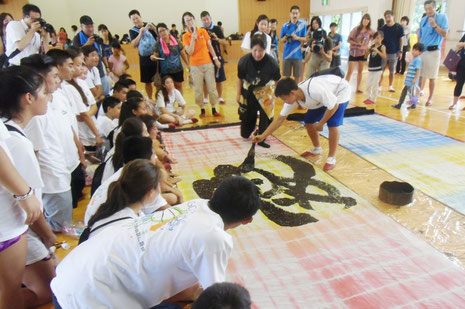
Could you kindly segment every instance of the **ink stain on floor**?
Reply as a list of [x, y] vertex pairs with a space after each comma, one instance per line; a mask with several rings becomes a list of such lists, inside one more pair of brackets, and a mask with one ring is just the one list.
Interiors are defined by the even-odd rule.
[[[340, 191], [334, 186], [328, 183], [312, 178], [316, 175], [314, 167], [309, 163], [290, 156], [280, 155], [273, 158], [287, 165], [293, 172], [293, 177], [283, 177], [266, 170], [254, 167], [255, 160], [250, 153], [255, 150], [252, 146], [246, 159], [240, 166], [226, 165], [218, 165], [214, 170], [214, 176], [210, 179], [201, 179], [193, 182], [193, 188], [197, 195], [201, 198], [209, 199], [216, 188], [225, 178], [235, 175], [242, 175], [250, 178], [256, 185], [261, 186], [266, 185], [264, 179], [268, 180], [271, 189], [260, 193], [262, 203], [261, 210], [266, 217], [280, 226], [298, 226], [318, 221], [318, 219], [306, 212], [293, 212], [285, 210], [293, 205], [308, 210], [314, 210], [311, 203], [318, 202], [342, 205], [347, 209], [358, 204], [354, 198], [341, 196]], [[309, 186], [316, 187], [327, 194], [318, 194], [305, 192]], [[255, 172], [261, 175], [265, 179], [254, 177]], [[284, 193], [285, 197], [281, 197]]]

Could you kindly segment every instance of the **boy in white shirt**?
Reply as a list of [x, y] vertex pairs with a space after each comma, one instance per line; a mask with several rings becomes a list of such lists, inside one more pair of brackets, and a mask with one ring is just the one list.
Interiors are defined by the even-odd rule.
[[210, 201], [201, 199], [193, 200], [169, 209], [142, 218], [118, 221], [77, 247], [58, 265], [56, 277], [52, 280], [51, 287], [59, 305], [64, 308], [150, 308], [164, 301], [171, 302], [192, 299], [192, 292], [197, 289], [199, 282], [204, 289], [215, 283], [224, 281], [227, 264], [233, 245], [232, 236], [225, 231], [250, 222], [260, 206], [259, 189], [249, 180], [240, 176], [233, 176], [223, 181], [216, 189]]
[[94, 97], [96, 101], [98, 101], [104, 98], [102, 87], [102, 84], [99, 72], [97, 67], [99, 63], [99, 57], [98, 52], [94, 45], [86, 45], [81, 47], [81, 50], [84, 55], [85, 64], [88, 68], [88, 72], [85, 80]]
[[302, 108], [308, 109], [304, 121], [307, 132], [314, 146], [311, 150], [304, 152], [301, 156], [306, 157], [316, 155], [320, 155], [322, 151], [319, 140], [319, 132], [323, 131], [323, 126], [327, 124], [329, 131], [329, 154], [324, 169], [326, 171], [333, 169], [336, 163], [336, 159], [335, 155], [339, 139], [339, 132], [338, 127], [343, 124], [344, 112], [349, 102], [351, 95], [351, 87], [347, 81], [337, 75], [329, 74], [327, 75], [322, 75], [307, 79], [297, 85], [295, 81], [290, 78], [286, 78], [279, 81], [276, 86], [275, 95], [284, 101], [284, 105], [279, 116], [275, 118], [268, 128], [260, 135], [254, 137], [252, 142], [257, 143], [262, 141], [269, 135], [279, 128], [289, 114], [298, 106]]
[[104, 115], [99, 115], [97, 119], [97, 127], [100, 133], [103, 138], [108, 138], [109, 133], [118, 126], [118, 122], [120, 114], [121, 108], [121, 102], [117, 98], [109, 96], [102, 100], [102, 110], [104, 111]]

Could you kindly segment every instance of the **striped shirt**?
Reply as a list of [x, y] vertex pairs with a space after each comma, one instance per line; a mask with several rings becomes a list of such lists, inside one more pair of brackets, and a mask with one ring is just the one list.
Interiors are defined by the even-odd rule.
[[[421, 58], [419, 57], [415, 57], [410, 63], [408, 67], [407, 73], [404, 84], [407, 86], [411, 86], [413, 85], [413, 81], [415, 77], [417, 70], [420, 70], [421, 66]], [[419, 79], [417, 79], [415, 84], [417, 85]]]

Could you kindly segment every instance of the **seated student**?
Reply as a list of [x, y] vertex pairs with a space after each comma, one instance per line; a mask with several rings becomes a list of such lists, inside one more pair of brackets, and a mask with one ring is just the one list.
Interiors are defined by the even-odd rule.
[[80, 48], [84, 56], [84, 61], [88, 71], [86, 78], [86, 82], [94, 97], [96, 101], [103, 99], [104, 95], [103, 96], [102, 84], [98, 68], [97, 67], [99, 63], [99, 57], [98, 52], [94, 45], [86, 45]]
[[137, 86], [135, 81], [132, 78], [131, 80], [131, 75], [127, 74], [122, 74], [119, 79], [118, 81], [123, 82], [125, 82], [129, 89], [130, 90], [137, 90]]
[[83, 66], [83, 55], [77, 48], [70, 48], [66, 51], [70, 54], [73, 61], [73, 79], [67, 80], [64, 86], [70, 100], [78, 121], [78, 132], [79, 138], [84, 146], [88, 149], [102, 144], [103, 140], [101, 137], [95, 124], [95, 115], [98, 110], [95, 99], [86, 83], [82, 78], [83, 73], [87, 70], [87, 67]]
[[123, 157], [122, 150], [123, 142], [125, 138], [134, 135], [148, 137], [147, 129], [144, 123], [139, 119], [135, 117], [127, 117], [120, 129], [115, 140], [115, 144], [114, 145], [107, 154], [105, 160], [106, 164], [102, 178], [102, 183], [112, 175], [119, 169], [123, 166]]
[[[123, 143], [123, 148], [124, 166], [127, 166], [131, 162], [137, 159], [143, 159], [150, 160], [154, 165], [156, 162], [156, 157], [153, 152], [151, 139], [147, 137], [137, 136], [130, 136], [125, 139]], [[118, 169], [114, 174], [101, 184], [92, 196], [87, 206], [84, 218], [84, 224], [88, 225], [89, 221], [103, 203], [107, 200], [108, 190], [110, 184], [119, 179], [124, 168], [125, 167]], [[159, 196], [151, 203], [143, 205], [141, 211], [145, 214], [149, 214], [160, 209], [165, 209], [169, 206], [160, 193]]]
[[129, 80], [123, 80], [125, 81], [120, 81], [116, 82], [113, 88], [112, 96], [116, 98], [122, 103], [126, 101], [127, 99], [127, 93], [130, 91], [128, 83]]
[[[7, 308], [19, 308], [15, 306], [7, 306], [8, 296], [4, 296], [5, 291], [18, 292], [17, 288], [10, 286], [10, 282], [5, 282], [4, 278], [11, 280], [11, 284], [23, 284], [27, 285], [15, 296], [22, 307], [36, 307], [51, 301], [49, 283], [54, 276], [54, 262], [50, 258], [46, 245], [51, 246], [57, 239], [47, 224], [42, 212], [31, 226], [28, 234], [23, 224], [25, 217], [24, 212], [18, 207], [17, 200], [25, 199], [33, 194], [40, 197], [43, 184], [39, 163], [34, 152], [33, 145], [26, 136], [24, 129], [34, 116], [43, 115], [47, 112], [47, 103], [50, 99], [42, 76], [25, 66], [13, 66], [0, 71], [0, 116], [2, 122], [8, 130], [8, 137], [3, 139], [6, 134], [2, 132], [2, 140], [11, 155], [11, 160], [18, 173], [26, 182], [29, 187], [29, 192], [21, 196], [13, 196], [9, 199], [2, 198], [1, 210], [2, 222], [0, 229], [0, 257], [2, 274], [0, 280], [2, 291], [0, 300]], [[21, 250], [16, 251], [17, 255], [10, 258], [2, 252], [17, 243]], [[3, 267], [4, 263], [13, 268], [8, 271], [4, 271]], [[12, 253], [16, 250], [8, 250], [7, 253]], [[2, 166], [7, 163], [1, 161]], [[39, 239], [42, 238], [45, 244]]]
[[[57, 267], [57, 276], [53, 279], [51, 286], [58, 305], [64, 308], [149, 308], [159, 304], [163, 301], [171, 302], [192, 299], [191, 292], [198, 287], [198, 282], [205, 289], [217, 282], [224, 282], [227, 263], [232, 251], [233, 242], [232, 237], [226, 230], [250, 223], [260, 206], [259, 189], [249, 179], [239, 176], [234, 176], [224, 180], [218, 187], [210, 200], [197, 199], [189, 201], [173, 209], [169, 209], [141, 218], [116, 222], [97, 235], [87, 240], [68, 254]], [[153, 187], [135, 181], [143, 193], [139, 197], [151, 194]], [[127, 197], [127, 192], [122, 193], [128, 204], [136, 202], [136, 196]], [[124, 186], [118, 185], [118, 191]]]
[[125, 120], [131, 117], [138, 117], [143, 114], [147, 114], [149, 112], [143, 98], [138, 97], [134, 97], [130, 96], [121, 106], [120, 116], [118, 122], [118, 126], [114, 129], [112, 145], [116, 142], [117, 137]]
[[153, 142], [153, 148], [156, 155], [159, 160], [163, 163], [176, 163], [174, 159], [165, 151], [161, 142], [159, 139], [159, 132], [156, 124], [158, 120], [154, 116], [148, 115], [141, 115], [140, 118], [145, 124], [147, 128], [148, 133]]
[[205, 309], [203, 308], [214, 309], [232, 308], [237, 309], [251, 309], [251, 301], [249, 292], [245, 288], [238, 284], [229, 282], [223, 282], [221, 283], [216, 283], [204, 290], [194, 302], [191, 307], [191, 309]]
[[121, 46], [118, 41], [113, 41], [111, 45], [111, 49], [113, 54], [109, 57], [108, 61], [110, 73], [109, 72], [109, 77], [115, 82], [117, 82], [122, 74], [125, 74], [128, 68], [129, 68], [129, 64], [125, 55], [123, 54]]
[[[159, 109], [161, 114], [159, 118], [161, 123], [172, 123], [178, 126], [190, 123], [197, 123], [199, 119], [193, 118], [194, 112], [190, 111], [186, 108], [186, 103], [180, 91], [175, 88], [174, 82], [170, 75], [165, 75], [162, 80], [162, 86], [157, 93], [157, 99], [156, 104]], [[175, 106], [176, 102], [179, 105], [177, 110]]]
[[102, 137], [106, 139], [109, 137], [110, 132], [114, 130], [117, 127], [121, 109], [121, 101], [114, 97], [110, 96], [103, 99], [102, 104], [102, 109], [105, 115], [100, 115], [97, 120], [97, 127]]

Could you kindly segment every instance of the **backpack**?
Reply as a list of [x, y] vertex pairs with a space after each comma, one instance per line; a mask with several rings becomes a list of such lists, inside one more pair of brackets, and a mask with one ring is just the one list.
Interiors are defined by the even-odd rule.
[[343, 78], [345, 77], [345, 73], [339, 66], [335, 66], [324, 70], [313, 73], [310, 77], [311, 78], [318, 76], [327, 75], [335, 75], [340, 77]]
[[[152, 55], [152, 54], [155, 49], [156, 40], [153, 36], [152, 33], [148, 30], [146, 30], [142, 36], [140, 40], [138, 45], [138, 49], [140, 56], [148, 56]], [[134, 32], [140, 33], [140, 29], [136, 27], [134, 27], [130, 30], [136, 31]]]
[[93, 177], [91, 185], [91, 196], [92, 196], [101, 184], [106, 164], [112, 157], [111, 155], [110, 157], [98, 166], [95, 171]]
[[5, 52], [1, 55], [0, 56], [0, 69], [3, 68], [5, 68], [9, 66], [9, 60], [13, 58], [21, 52], [19, 49], [15, 49], [8, 57], [6, 54], [6, 52]]
[[132, 219], [132, 217], [124, 217], [116, 219], [115, 219], [105, 223], [93, 229], [92, 230], [89, 226], [84, 229], [79, 238], [78, 245], [84, 242], [89, 239], [90, 233], [91, 233], [103, 227], [115, 222], [127, 219]]

